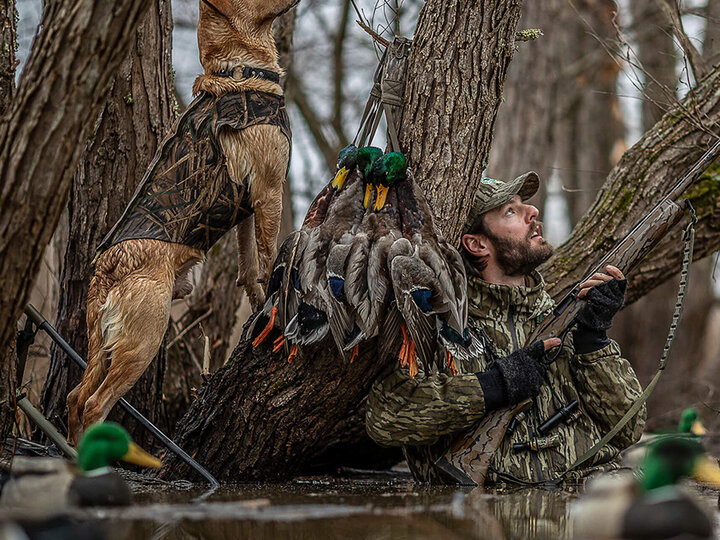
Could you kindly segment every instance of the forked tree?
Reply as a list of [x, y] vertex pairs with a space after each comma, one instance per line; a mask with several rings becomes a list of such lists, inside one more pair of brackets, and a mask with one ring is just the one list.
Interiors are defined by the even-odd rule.
[[[371, 350], [347, 366], [324, 346], [306, 350], [290, 363], [264, 346], [254, 349], [246, 339], [239, 344], [225, 367], [217, 372], [177, 427], [176, 440], [219, 478], [226, 481], [283, 479], [301, 471], [320, 456], [364, 435], [361, 420], [362, 403], [370, 385], [385, 364]], [[429, 0], [421, 13], [411, 50], [403, 110], [401, 142], [445, 236], [455, 242], [485, 166], [507, 68], [514, 52], [520, 2], [491, 1], [454, 3]], [[559, 295], [578, 281], [586, 269], [637, 221], [716, 138], [713, 132], [720, 115], [720, 71], [713, 71], [677, 106], [672, 109], [625, 155], [611, 172], [591, 208], [579, 222], [570, 239], [543, 268], [551, 295]], [[696, 257], [702, 257], [720, 245], [720, 200], [714, 167], [685, 194], [693, 200], [699, 216]], [[678, 271], [681, 252], [678, 229], [666, 238], [630, 277], [630, 303]], [[190, 475], [188, 468], [169, 455], [164, 471], [165, 476]]]

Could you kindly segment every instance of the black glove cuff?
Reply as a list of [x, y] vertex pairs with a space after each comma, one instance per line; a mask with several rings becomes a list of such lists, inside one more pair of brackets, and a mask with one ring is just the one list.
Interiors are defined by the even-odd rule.
[[509, 405], [509, 402], [503, 379], [497, 368], [492, 368], [487, 371], [475, 374], [481, 386], [483, 393], [486, 411], [492, 411]]
[[589, 329], [578, 324], [578, 328], [573, 331], [573, 338], [574, 352], [577, 354], [587, 354], [602, 349], [610, 343], [610, 339], [608, 338], [605, 330], [599, 330]]

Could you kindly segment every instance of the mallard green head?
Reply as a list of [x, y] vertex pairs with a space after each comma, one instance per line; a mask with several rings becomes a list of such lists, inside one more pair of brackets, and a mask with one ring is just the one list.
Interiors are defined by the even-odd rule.
[[367, 208], [369, 203], [370, 195], [374, 187], [371, 180], [371, 173], [373, 164], [378, 158], [382, 157], [383, 153], [381, 149], [376, 147], [369, 146], [360, 148], [357, 152], [357, 165], [363, 176], [363, 178], [366, 188], [365, 190], [364, 203], [365, 208]]
[[699, 419], [699, 416], [697, 410], [693, 408], [688, 408], [683, 411], [678, 427], [678, 433], [691, 433], [695, 435], [703, 435], [707, 432]]
[[351, 144], [342, 149], [338, 155], [337, 168], [337, 172], [333, 180], [332, 184], [336, 189], [341, 190], [350, 171], [356, 166], [357, 160], [357, 155], [358, 151], [357, 147]]
[[720, 469], [706, 457], [702, 444], [696, 439], [676, 436], [662, 438], [650, 445], [641, 467], [640, 487], [645, 492], [663, 487], [674, 485], [683, 478], [691, 477], [699, 481], [720, 487]]
[[378, 193], [375, 204], [375, 210], [380, 210], [384, 207], [389, 188], [406, 179], [407, 175], [407, 161], [404, 155], [398, 152], [392, 152], [387, 154], [380, 159], [376, 160], [371, 171], [371, 177], [373, 182], [377, 187]]
[[104, 467], [108, 467], [113, 461], [120, 460], [148, 467], [160, 468], [162, 464], [160, 460], [154, 457], [132, 442], [131, 437], [124, 428], [118, 424], [110, 422], [105, 422], [92, 425], [85, 431], [78, 445], [78, 467], [85, 472]]

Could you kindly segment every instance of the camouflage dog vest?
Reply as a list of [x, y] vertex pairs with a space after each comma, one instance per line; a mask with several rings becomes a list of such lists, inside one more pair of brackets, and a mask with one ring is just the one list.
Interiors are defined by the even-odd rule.
[[218, 136], [222, 127], [241, 130], [251, 126], [265, 124], [278, 126], [290, 142], [291, 134], [283, 97], [269, 93], [250, 91], [241, 91], [217, 97], [204, 93], [200, 94], [176, 122], [173, 130], [159, 148], [143, 179], [121, 217], [97, 248], [100, 253], [123, 241], [131, 239], [152, 239], [181, 244], [206, 251], [234, 226], [253, 212], [247, 178], [238, 184], [230, 178]]

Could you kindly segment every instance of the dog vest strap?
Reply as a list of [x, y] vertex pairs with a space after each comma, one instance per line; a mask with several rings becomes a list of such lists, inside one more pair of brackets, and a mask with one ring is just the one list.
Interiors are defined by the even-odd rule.
[[[280, 77], [279, 73], [273, 71], [260, 68], [245, 66], [239, 66], [241, 67], [228, 68], [224, 70], [213, 72], [213, 74], [220, 77], [224, 77], [240, 79], [257, 78], [270, 81], [279, 85]], [[237, 76], [238, 72], [240, 76]]]

